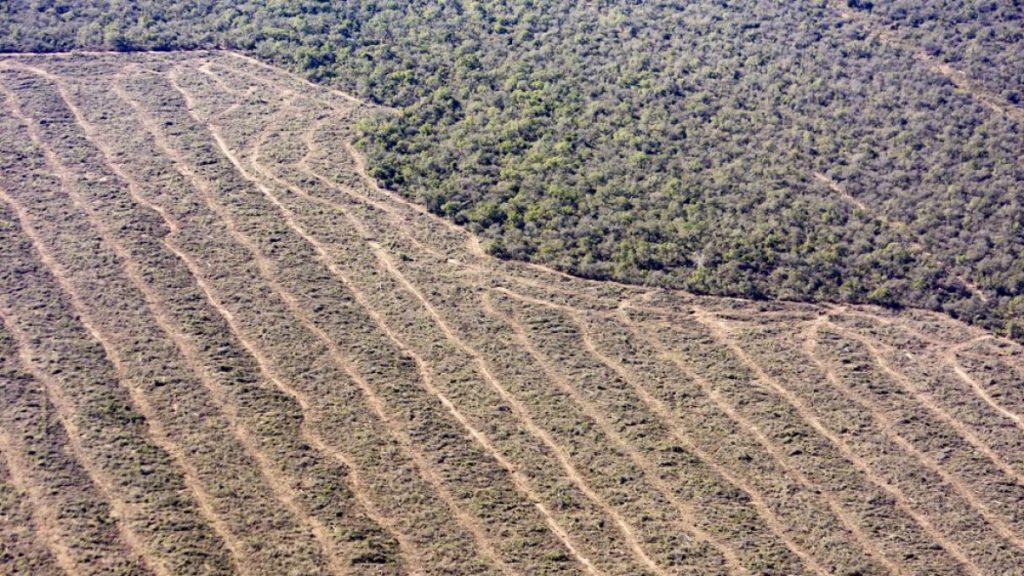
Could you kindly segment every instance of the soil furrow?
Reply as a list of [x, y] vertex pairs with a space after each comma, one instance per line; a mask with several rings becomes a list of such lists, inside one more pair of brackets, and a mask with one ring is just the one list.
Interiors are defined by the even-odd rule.
[[[19, 362], [16, 343], [0, 323], [0, 391], [2, 398], [0, 417], [6, 440], [5, 457], [12, 462], [8, 472], [17, 476], [27, 491], [26, 505], [32, 505], [31, 519], [16, 527], [29, 533], [25, 536], [36, 545], [52, 544], [57, 562], [67, 572], [77, 575], [108, 574], [148, 574], [128, 544], [120, 537], [118, 524], [101, 492], [75, 457], [63, 424], [43, 385], [24, 371]], [[24, 572], [29, 574], [46, 573], [43, 565], [19, 556], [16, 549], [9, 549], [8, 563], [18, 574], [24, 558], [31, 564]], [[28, 249], [28, 242], [7, 234], [14, 218], [4, 208], [0, 213], [0, 229], [4, 229], [3, 241], [12, 246], [21, 244]], [[35, 263], [31, 260], [13, 260], [5, 253], [2, 261], [17, 271], [19, 265]], [[9, 278], [4, 278], [4, 288], [14, 291]], [[17, 516], [6, 516], [17, 524]], [[56, 573], [62, 570], [54, 565]]]
[[[920, 522], [947, 551], [965, 565], [984, 574], [997, 568], [979, 568], [980, 556], [997, 546], [996, 542], [1003, 539], [978, 508], [986, 508], [962, 480], [953, 476], [942, 462], [949, 456], [945, 448], [937, 449], [927, 446], [920, 448], [901, 431], [921, 420], [920, 416], [904, 410], [893, 412], [893, 406], [903, 403], [904, 393], [892, 390], [889, 382], [876, 382], [871, 373], [861, 367], [862, 363], [874, 363], [874, 358], [865, 348], [862, 359], [857, 359], [847, 342], [836, 338], [846, 336], [824, 321], [815, 333], [824, 333], [826, 327], [834, 340], [828, 344], [843, 351], [843, 364], [822, 357], [824, 353], [819, 351], [816, 356], [821, 362], [830, 385], [867, 413], [877, 427], [899, 452], [893, 453], [877, 453], [875, 457], [886, 462], [878, 471], [894, 479], [889, 481], [907, 494], [908, 506], [915, 509], [930, 498], [928, 508], [935, 510], [933, 514], [916, 513]], [[1019, 556], [1020, 552], [1003, 543], [1002, 558]], [[909, 455], [913, 462], [906, 464], [898, 463], [898, 453]], [[821, 346], [822, 338], [815, 338], [815, 351]], [[921, 483], [932, 488], [923, 492]], [[879, 377], [887, 378], [878, 367]]]
[[[350, 469], [348, 457], [336, 449], [329, 449], [326, 443], [310, 431], [308, 422], [311, 418], [308, 401], [293, 388], [268, 371], [268, 364], [252, 343], [239, 330], [232, 314], [203, 279], [198, 264], [176, 247], [170, 247], [179, 259], [186, 263], [194, 280], [208, 302], [227, 324], [232, 335], [255, 361], [263, 374], [274, 386], [295, 402], [303, 414], [302, 435], [309, 445]], [[284, 478], [274, 470], [275, 466], [266, 456], [257, 452], [253, 441], [247, 439], [246, 443], [260, 463], [260, 467], [283, 502], [292, 514], [309, 526], [316, 539], [327, 554], [335, 573], [348, 573], [345, 564], [353, 561], [348, 552], [344, 554], [337, 549], [337, 536], [333, 535], [333, 531], [314, 515], [304, 511], [300, 498], [289, 485], [295, 481]], [[196, 181], [191, 171], [160, 136], [157, 128], [136, 105], [143, 124], [168, 156], [173, 158], [184, 175], [192, 177], [194, 185], [203, 193], [206, 184]], [[130, 103], [134, 104], [128, 95], [122, 92], [121, 96]], [[168, 223], [178, 228], [169, 218]], [[237, 414], [232, 414], [233, 418], [237, 418]], [[196, 351], [192, 350], [193, 359]], [[363, 497], [363, 504], [368, 501]]]
[[[909, 392], [915, 400], [961, 436], [976, 450], [987, 458], [1010, 479], [1024, 487], [1024, 474], [1018, 471], [978, 437], [976, 433], [950, 413], [939, 405], [935, 398], [892, 365], [885, 355], [872, 340], [843, 327], [832, 324], [832, 327], [844, 335], [860, 343], [869, 351], [879, 368], [891, 379]], [[1000, 526], [1001, 521], [996, 521], [995, 525]]]
[[[826, 317], [809, 325], [805, 341], [804, 350], [808, 358], [821, 369], [831, 386], [839, 391], [853, 403], [864, 409], [878, 424], [883, 431], [889, 431], [887, 435], [894, 437], [897, 444], [904, 449], [910, 448], [909, 444], [892, 432], [893, 425], [872, 406], [859, 399], [847, 386], [842, 383], [834, 370], [818, 351], [819, 331]], [[913, 518], [927, 533], [929, 537], [970, 570], [975, 570], [962, 549], [939, 530], [926, 515], [917, 512], [911, 502], [898, 487], [879, 478], [875, 482], [889, 493], [900, 508]], [[915, 449], [909, 452], [920, 461], [926, 460]]]

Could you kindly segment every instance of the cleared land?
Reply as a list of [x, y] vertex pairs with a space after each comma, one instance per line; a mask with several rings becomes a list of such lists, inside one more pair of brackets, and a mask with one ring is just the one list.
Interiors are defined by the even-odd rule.
[[470, 235], [373, 185], [350, 144], [356, 120], [377, 110], [232, 53], [182, 54], [12, 56], [0, 61], [0, 551], [1, 571], [16, 574], [862, 574], [1024, 574], [1024, 348], [934, 313], [716, 299], [576, 279], [534, 266], [490, 259]]

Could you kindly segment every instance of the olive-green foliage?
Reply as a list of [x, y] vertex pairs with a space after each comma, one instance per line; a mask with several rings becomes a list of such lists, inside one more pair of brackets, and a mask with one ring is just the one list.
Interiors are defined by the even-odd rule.
[[928, 54], [962, 69], [969, 70], [973, 81], [978, 82], [988, 90], [1017, 105], [1024, 105], [1024, 11], [1019, 1], [969, 0], [947, 0], [941, 3], [901, 0], [877, 3], [871, 6], [871, 14], [879, 19], [882, 24], [897, 30]]
[[[564, 0], [326, 1], [181, 0], [128, 2], [93, 0], [13, 0], [0, 12], [0, 50], [234, 48], [400, 109], [361, 126], [360, 146], [369, 154], [373, 174], [386, 184], [487, 237], [494, 254], [541, 262], [582, 275], [739, 296], [911, 305], [935, 309], [1023, 338], [1020, 299], [1024, 293], [1024, 126], [954, 85], [920, 58], [924, 53], [962, 68], [978, 87], [1018, 111], [1022, 78], [1022, 7], [1009, 2], [847, 2], [876, 25], [845, 20], [823, 0], [784, 2], [737, 0], [568, 2]], [[902, 47], [869, 32], [892, 25]], [[849, 194], [846, 198], [814, 174], [828, 177]]]

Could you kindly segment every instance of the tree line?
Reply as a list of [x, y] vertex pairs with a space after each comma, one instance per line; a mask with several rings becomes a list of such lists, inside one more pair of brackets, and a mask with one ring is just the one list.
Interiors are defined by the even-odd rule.
[[[648, 1], [484, 0], [228, 1], [13, 0], [0, 9], [0, 50], [41, 51], [95, 48], [126, 50], [218, 47], [240, 50], [398, 110], [361, 123], [358, 144], [368, 155], [373, 175], [390, 187], [483, 236], [495, 255], [540, 262], [575, 274], [722, 295], [932, 308], [1024, 340], [1024, 127], [920, 63], [917, 49], [958, 67], [1010, 107], [1019, 107], [1024, 61], [1020, 5], [1003, 2], [847, 2], [869, 18], [850, 20], [824, 0], [779, 3], [742, 0]], [[875, 24], [907, 41], [895, 46], [871, 32]]]

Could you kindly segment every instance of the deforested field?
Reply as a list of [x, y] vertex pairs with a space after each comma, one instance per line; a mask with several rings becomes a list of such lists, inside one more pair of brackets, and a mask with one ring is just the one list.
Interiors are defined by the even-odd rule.
[[374, 185], [351, 143], [359, 119], [385, 112], [233, 53], [9, 55], [0, 60], [0, 501], [0, 573], [29, 575], [608, 574], [1024, 575], [1024, 347], [938, 314], [862, 307], [750, 302], [581, 280], [535, 266], [487, 257], [475, 237]]

